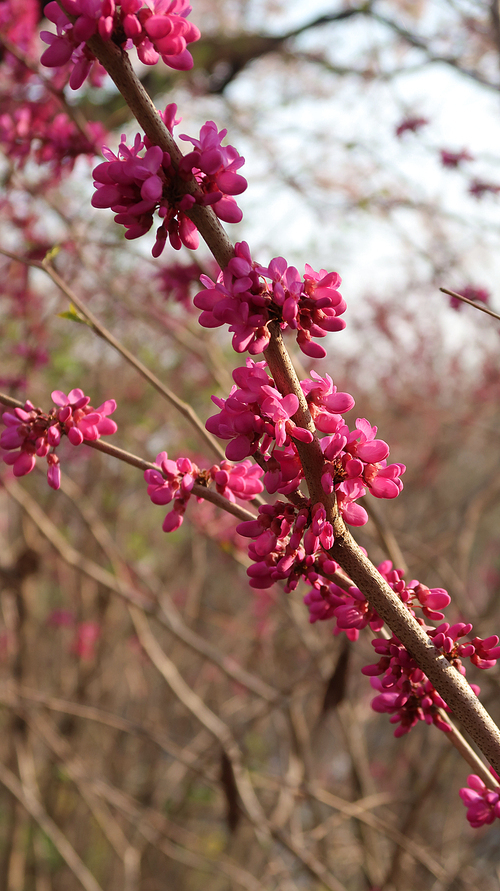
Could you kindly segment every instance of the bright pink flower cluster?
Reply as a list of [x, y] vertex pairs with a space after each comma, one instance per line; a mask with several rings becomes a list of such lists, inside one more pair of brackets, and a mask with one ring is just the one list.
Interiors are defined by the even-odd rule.
[[168, 458], [167, 452], [163, 451], [157, 455], [156, 460], [159, 469], [147, 469], [143, 476], [148, 485], [148, 494], [154, 504], [167, 505], [173, 501], [173, 510], [166, 515], [162, 528], [166, 532], [174, 531], [181, 526], [186, 508], [192, 493], [194, 484], [198, 483], [207, 487], [213, 480], [217, 491], [233, 503], [238, 499], [245, 501], [251, 500], [263, 491], [263, 485], [259, 478], [263, 472], [259, 466], [247, 461], [235, 466], [226, 461], [207, 470], [202, 470], [188, 458], [180, 457], [175, 461]]
[[[310, 622], [322, 621], [334, 618], [336, 622], [333, 634], [344, 632], [352, 642], [358, 639], [360, 630], [369, 625], [375, 633], [382, 628], [383, 622], [358, 588], [353, 585], [347, 590], [320, 575], [312, 583], [312, 588], [304, 598], [304, 603], [308, 606], [310, 614]], [[443, 613], [438, 610], [448, 605], [451, 599], [446, 591], [440, 588], [430, 589], [415, 580], [405, 584], [402, 571], [393, 569], [391, 561], [384, 561], [377, 568], [393, 590], [407, 606], [414, 617], [423, 625], [423, 621], [415, 616], [415, 609], [419, 609], [427, 619], [443, 619]]]
[[[399, 737], [409, 732], [416, 723], [421, 720], [434, 725], [447, 733], [452, 729], [439, 713], [439, 709], [449, 710], [445, 702], [437, 692], [424, 673], [397, 638], [393, 636], [390, 640], [377, 638], [371, 642], [380, 658], [378, 665], [364, 666], [362, 673], [370, 676], [372, 686], [381, 692], [372, 700], [373, 711], [391, 714], [390, 723], [399, 724], [393, 735]], [[373, 675], [384, 675], [381, 678]]]
[[[59, 68], [72, 60], [74, 65], [69, 82], [71, 89], [78, 89], [85, 80], [95, 59], [86, 42], [97, 33], [105, 42], [110, 40], [126, 49], [135, 44], [140, 59], [144, 64], [153, 65], [161, 58], [169, 67], [179, 70], [189, 70], [193, 65], [193, 59], [186, 45], [200, 39], [200, 31], [186, 19], [192, 9], [187, 0], [126, 0], [61, 0], [64, 11], [56, 0], [46, 6], [44, 12], [48, 19], [56, 25], [57, 33], [41, 31], [41, 39], [49, 45], [40, 60], [46, 67]], [[71, 21], [65, 11], [76, 20]]]
[[[391, 723], [399, 723], [394, 736], [406, 734], [420, 719], [433, 724], [446, 731], [450, 729], [437, 710], [447, 707], [428, 679], [395, 636], [390, 639], [376, 638], [371, 642], [380, 658], [378, 663], [363, 667], [362, 672], [371, 678], [372, 686], [380, 692], [371, 703], [374, 711], [391, 713]], [[472, 624], [459, 622], [451, 626], [444, 621], [436, 628], [427, 625], [427, 620], [440, 620], [445, 617], [441, 610], [450, 604], [451, 598], [443, 588], [430, 589], [416, 580], [405, 583], [402, 571], [393, 569], [391, 561], [384, 561], [377, 568], [417, 621], [425, 630], [435, 646], [463, 676], [467, 673], [461, 659], [468, 657], [475, 666], [485, 669], [494, 666], [500, 657], [499, 638], [495, 635], [485, 639], [461, 640], [472, 632]], [[331, 575], [332, 570], [323, 566], [316, 576], [311, 571], [305, 577], [312, 590], [303, 598], [310, 611], [310, 621], [336, 619], [334, 634], [344, 632], [350, 640], [357, 640], [360, 630], [369, 625], [374, 632], [382, 629], [383, 621], [355, 585], [345, 589], [324, 576]], [[479, 695], [479, 686], [470, 685], [474, 692]], [[417, 616], [415, 609], [423, 615]]]
[[327, 521], [324, 506], [318, 503], [312, 507], [304, 499], [304, 504], [299, 510], [290, 503], [278, 501], [273, 504], [260, 505], [258, 519], [241, 523], [235, 528], [239, 534], [253, 539], [248, 550], [249, 557], [255, 562], [247, 569], [251, 588], [264, 589], [281, 580], [286, 580], [285, 591], [289, 592], [295, 589], [300, 578], [305, 578], [312, 584], [316, 579], [319, 572], [335, 572], [339, 566], [324, 553], [334, 542], [332, 525]]
[[[91, 204], [98, 208], [110, 208], [116, 213], [115, 222], [124, 225], [127, 230], [125, 237], [132, 240], [143, 235], [152, 227], [154, 212], [163, 220], [157, 230], [156, 241], [152, 251], [154, 258], [161, 255], [168, 237], [173, 248], [178, 250], [183, 244], [190, 249], [197, 249], [199, 242], [197, 228], [187, 215], [195, 204], [212, 206], [216, 214], [225, 221], [238, 222], [243, 216], [232, 196], [241, 193], [247, 186], [246, 180], [235, 172], [245, 161], [232, 146], [222, 146], [221, 142], [227, 131], [218, 132], [214, 122], [207, 122], [202, 128], [199, 141], [189, 138], [198, 148], [182, 159], [177, 173], [172, 164], [170, 155], [137, 134], [133, 146], [127, 146], [123, 135], [116, 155], [105, 146], [102, 153], [107, 160], [93, 170], [95, 191]], [[175, 123], [176, 104], [170, 104], [161, 116], [171, 131]], [[182, 193], [179, 189], [179, 179], [189, 182], [194, 177], [198, 186], [194, 194]]]
[[40, 9], [38, 0], [4, 0], [0, 4], [0, 34], [6, 38], [20, 50], [25, 53], [31, 53], [35, 49], [37, 34], [36, 32]]
[[253, 263], [247, 243], [242, 242], [235, 245], [235, 255], [215, 282], [203, 275], [201, 280], [206, 290], [199, 292], [194, 299], [195, 305], [202, 310], [199, 321], [202, 326], [212, 328], [227, 324], [233, 335], [232, 345], [236, 352], [247, 351], [253, 355], [263, 352], [269, 343], [270, 335], [267, 325], [270, 321], [277, 320], [282, 330], [295, 330], [297, 342], [304, 353], [312, 358], [324, 358], [327, 350], [312, 341], [312, 337], [322, 337], [331, 332], [343, 329], [346, 323], [338, 317], [345, 313], [346, 305], [338, 290], [341, 280], [337, 273], [315, 272], [308, 264], [303, 279], [295, 267], [289, 267], [282, 257], [274, 258], [266, 269]]
[[[258, 452], [266, 462], [265, 486], [268, 492], [288, 495], [297, 490], [304, 476], [295, 441], [312, 442], [312, 433], [296, 425], [292, 418], [299, 408], [298, 398], [293, 394], [282, 396], [265, 370], [266, 361], [258, 362], [248, 358], [245, 366], [235, 370], [232, 375], [236, 383], [227, 399], [211, 397], [221, 411], [208, 419], [206, 426], [209, 431], [223, 440], [230, 440], [225, 453], [230, 460], [238, 460]], [[388, 444], [375, 438], [377, 430], [364, 419], [357, 419], [355, 431], [350, 431], [341, 415], [354, 406], [354, 399], [347, 393], [338, 392], [330, 376], [321, 377], [312, 371], [312, 378], [300, 382], [317, 429], [328, 434], [320, 440], [325, 459], [322, 481], [325, 492], [335, 491], [339, 508], [346, 522], [352, 525], [363, 525], [369, 519], [365, 509], [354, 502], [369, 491], [378, 498], [394, 498], [403, 488], [400, 477], [406, 468], [401, 464], [387, 465]]]
[[227, 223], [239, 223], [243, 215], [232, 196], [242, 194], [247, 188], [247, 180], [236, 172], [243, 165], [245, 160], [232, 145], [222, 146], [222, 140], [227, 134], [226, 128], [219, 132], [214, 121], [208, 121], [201, 127], [199, 140], [181, 133], [180, 138], [193, 143], [194, 149], [182, 158], [179, 167], [179, 174], [187, 180], [193, 175], [202, 194], [195, 196], [185, 196], [184, 200], [190, 199], [191, 204], [198, 203], [204, 206], [211, 205], [219, 218]]
[[48, 468], [47, 477], [49, 485], [56, 490], [60, 485], [60, 462], [55, 450], [65, 434], [73, 445], [80, 445], [84, 440], [96, 441], [103, 435], [110, 435], [116, 432], [118, 425], [107, 416], [115, 411], [117, 403], [113, 399], [107, 400], [96, 409], [89, 404], [90, 400], [81, 389], [74, 389], [67, 395], [57, 390], [52, 392], [51, 396], [56, 406], [47, 415], [27, 401], [23, 409], [17, 408], [3, 413], [2, 418], [6, 428], [0, 437], [0, 447], [8, 452], [3, 457], [4, 462], [13, 467], [14, 475], [18, 477], [28, 474], [34, 469], [37, 457], [46, 457]]
[[[446, 707], [429, 681], [394, 635], [390, 640], [377, 638], [371, 642], [380, 658], [379, 663], [363, 667], [362, 672], [372, 678], [372, 686], [381, 691], [372, 702], [373, 710], [392, 714], [391, 723], [401, 723], [394, 735], [399, 736], [409, 731], [419, 719], [434, 723], [441, 729], [448, 730], [435, 710]], [[469, 657], [473, 664], [482, 669], [493, 667], [500, 656], [499, 638], [495, 635], [483, 640], [477, 637], [472, 640], [459, 641], [472, 631], [472, 624], [459, 622], [451, 626], [445, 622], [434, 628], [427, 626], [423, 620], [416, 618], [424, 627], [434, 645], [463, 676], [467, 673], [461, 659]], [[412, 581], [408, 590], [413, 590], [420, 601], [427, 605], [423, 609], [424, 614], [432, 606], [446, 606], [450, 599], [443, 589], [426, 589], [418, 583]], [[477, 685], [471, 684], [471, 688], [478, 696], [480, 691]], [[405, 601], [414, 616], [411, 601]], [[384, 675], [381, 679], [374, 677]]]
[[336, 635], [343, 631], [350, 641], [356, 641], [362, 628], [369, 626], [375, 633], [383, 627], [383, 622], [357, 587], [351, 586], [348, 591], [318, 574], [316, 579], [309, 578], [308, 582], [312, 585], [311, 589], [304, 598], [304, 602], [309, 610], [310, 622], [324, 621], [333, 618], [337, 621], [333, 632]]
[[[467, 809], [467, 818], [472, 828], [476, 828], [493, 823], [496, 818], [500, 818], [500, 785], [497, 785], [494, 790], [488, 788], [479, 776], [473, 774], [468, 776], [468, 787], [460, 789], [459, 793], [462, 800]], [[500, 784], [500, 778], [494, 769], [490, 767], [490, 770], [495, 780]]]
[[[266, 362], [255, 363], [252, 359], [248, 359], [245, 367], [236, 368], [232, 377], [239, 386], [234, 386], [227, 400], [212, 395], [212, 401], [221, 409], [220, 413], [209, 418], [206, 423], [207, 430], [224, 440], [232, 440], [226, 449], [226, 455], [231, 460], [240, 460], [259, 451], [265, 453], [273, 442], [285, 449], [293, 448], [292, 455], [296, 454], [296, 450], [292, 447], [292, 437], [306, 443], [312, 442], [313, 436], [309, 431], [296, 425], [291, 418], [299, 408], [298, 398], [293, 394], [283, 396], [274, 386], [274, 381], [266, 374]], [[271, 491], [280, 491], [284, 481], [280, 478], [279, 485]], [[267, 488], [269, 481], [266, 473], [265, 483]], [[297, 465], [297, 473], [301, 476], [301, 470]]]

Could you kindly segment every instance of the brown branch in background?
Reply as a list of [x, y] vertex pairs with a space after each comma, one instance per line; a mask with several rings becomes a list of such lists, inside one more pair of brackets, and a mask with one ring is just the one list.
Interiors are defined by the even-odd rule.
[[[73, 752], [69, 744], [54, 728], [47, 720], [38, 715], [28, 718], [30, 725], [40, 736], [53, 752], [77, 785], [86, 789], [94, 799], [98, 799], [122, 813], [130, 820], [132, 830], [139, 832], [148, 843], [162, 849], [161, 837], [165, 835], [177, 844], [167, 843], [167, 855], [192, 868], [213, 871], [217, 869], [249, 891], [264, 891], [263, 886], [248, 872], [235, 864], [225, 854], [219, 855], [216, 864], [194, 850], [189, 850], [189, 845], [194, 845], [198, 840], [193, 834], [180, 828], [151, 808], [140, 807], [139, 803], [126, 794], [95, 775], [93, 767], [82, 762]], [[124, 852], [130, 861], [130, 846]], [[140, 851], [135, 850], [134, 850], [136, 862]]]
[[38, 824], [53, 844], [85, 891], [104, 891], [98, 883], [78, 855], [68, 840], [51, 818], [33, 792], [22, 785], [15, 775], [0, 762], [0, 781], [22, 805]]
[[281, 697], [280, 693], [262, 680], [239, 666], [235, 659], [224, 656], [209, 642], [186, 626], [181, 617], [172, 606], [168, 606], [164, 603], [159, 607], [153, 594], [146, 597], [139, 588], [126, 583], [81, 554], [71, 546], [35, 501], [19, 484], [11, 482], [7, 485], [3, 484], [10, 496], [14, 498], [60, 555], [64, 561], [119, 595], [128, 603], [138, 607], [155, 618], [192, 649], [212, 662], [225, 674], [260, 697], [270, 702], [274, 702]]

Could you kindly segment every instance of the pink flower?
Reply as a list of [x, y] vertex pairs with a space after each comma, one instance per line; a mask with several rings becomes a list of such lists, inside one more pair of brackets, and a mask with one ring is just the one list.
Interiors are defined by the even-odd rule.
[[277, 390], [273, 387], [263, 385], [262, 390], [267, 397], [263, 399], [261, 407], [263, 414], [268, 416], [275, 423], [275, 437], [277, 446], [281, 446], [285, 444], [288, 434], [303, 442], [311, 442], [313, 437], [311, 432], [302, 428], [297, 427], [291, 420], [292, 415], [296, 413], [299, 407], [299, 402], [297, 396], [291, 394], [284, 396]]
[[[399, 724], [394, 733], [397, 738], [407, 733], [419, 720], [434, 724], [443, 731], [449, 732], [451, 728], [439, 713], [439, 709], [448, 709], [445, 703], [422, 671], [400, 642], [394, 636], [389, 640], [376, 638], [372, 643], [381, 658], [378, 664], [364, 667], [361, 671], [370, 677], [371, 684], [380, 693], [372, 700], [372, 708], [378, 712], [385, 712], [391, 714], [391, 723]], [[382, 679], [374, 675], [383, 675]]]
[[158, 271], [156, 275], [159, 281], [162, 294], [166, 300], [173, 300], [181, 304], [187, 310], [193, 310], [193, 306], [191, 298], [191, 290], [190, 286], [194, 283], [198, 283], [200, 272], [200, 266], [195, 263], [188, 264], [176, 263], [170, 263]]
[[108, 400], [95, 409], [88, 405], [90, 399], [79, 389], [73, 389], [68, 396], [61, 391], [53, 391], [51, 395], [54, 402], [63, 409], [57, 412], [58, 420], [62, 423], [70, 441], [74, 445], [79, 445], [83, 440], [96, 441], [103, 435], [111, 435], [117, 431], [117, 424], [106, 416], [116, 411], [116, 403], [114, 399]]
[[486, 194], [497, 195], [500, 191], [500, 185], [476, 179], [473, 179], [468, 190], [470, 194], [479, 199], [483, 198]]
[[217, 491], [233, 503], [238, 499], [245, 501], [251, 500], [264, 489], [259, 477], [263, 474], [263, 470], [249, 461], [245, 461], [235, 467], [228, 461], [224, 461], [220, 465], [213, 465], [209, 470], [201, 470], [189, 458], [181, 457], [174, 461], [168, 458], [167, 452], [160, 452], [155, 459], [159, 469], [147, 469], [143, 475], [148, 485], [148, 494], [154, 504], [163, 505], [173, 502], [173, 510], [166, 516], [162, 527], [165, 532], [175, 531], [180, 526], [195, 483], [208, 486], [211, 481], [215, 482]]
[[[341, 330], [346, 325], [339, 317], [347, 307], [338, 291], [340, 278], [337, 273], [315, 272], [307, 265], [303, 281], [294, 267], [288, 267], [284, 258], [274, 258], [266, 269], [253, 263], [247, 243], [236, 243], [234, 257], [215, 282], [202, 275], [201, 280], [206, 289], [195, 296], [194, 303], [202, 312], [199, 321], [203, 327], [217, 327], [227, 323], [233, 335], [233, 348], [238, 352], [248, 351], [253, 355], [265, 350], [269, 341], [268, 321], [277, 318], [283, 331], [288, 329], [297, 331], [297, 342], [304, 353], [310, 356], [320, 358], [326, 355], [324, 348], [312, 342], [312, 337], [322, 337], [331, 331]], [[271, 279], [269, 284], [263, 279]]]
[[0, 446], [9, 453], [3, 456], [3, 462], [13, 467], [14, 476], [24, 476], [34, 469], [37, 457], [45, 457], [48, 465], [47, 479], [51, 488], [58, 489], [60, 485], [60, 470], [59, 459], [54, 450], [59, 446], [62, 436], [66, 434], [73, 445], [80, 445], [84, 440], [93, 441], [99, 439], [101, 435], [110, 435], [117, 431], [117, 424], [107, 417], [116, 409], [116, 401], [108, 400], [96, 409], [89, 405], [90, 398], [86, 396], [81, 389], [74, 389], [67, 395], [60, 391], [53, 391], [52, 398], [56, 405], [47, 415], [27, 401], [24, 409], [16, 408], [12, 411], [3, 413], [2, 418], [6, 428], [0, 437]]
[[234, 466], [229, 461], [222, 461], [219, 470], [215, 467], [211, 468], [211, 474], [216, 484], [217, 491], [233, 502], [238, 498], [245, 501], [251, 500], [263, 491], [264, 486], [260, 479], [264, 471], [258, 464], [252, 464], [248, 459]]
[[487, 669], [494, 666], [500, 657], [499, 636], [493, 635], [483, 640], [477, 636], [471, 641], [471, 645], [474, 649], [474, 654], [470, 656], [471, 662], [481, 669]]
[[85, 42], [97, 33], [105, 41], [112, 40], [125, 50], [130, 39], [137, 48], [138, 56], [144, 64], [153, 65], [161, 58], [169, 67], [179, 70], [189, 70], [194, 62], [186, 45], [199, 39], [200, 31], [186, 19], [192, 9], [186, 0], [146, 0], [146, 9], [140, 0], [124, 0], [120, 3], [110, 0], [60, 0], [69, 15], [77, 18], [73, 23], [57, 3], [52, 1], [45, 8], [45, 15], [56, 25], [57, 34], [45, 31], [40, 32], [42, 40], [49, 45], [41, 57], [42, 65], [59, 68], [66, 65], [70, 60], [75, 64], [69, 82], [71, 89], [78, 89], [87, 77], [95, 58]]
[[[168, 238], [174, 249], [179, 250], [182, 245], [195, 250], [199, 243], [196, 227], [187, 215], [194, 205], [211, 205], [221, 218], [228, 219], [223, 213], [229, 205], [233, 207], [231, 221], [239, 221], [242, 215], [228, 192], [240, 193], [246, 186], [246, 181], [231, 171], [245, 162], [231, 146], [223, 147], [218, 144], [227, 131], [217, 132], [214, 122], [208, 122], [202, 129], [208, 128], [210, 134], [202, 136], [202, 143], [207, 142], [219, 146], [190, 153], [182, 159], [177, 173], [172, 166], [170, 155], [137, 134], [133, 146], [126, 146], [124, 135], [116, 155], [107, 148], [102, 149], [106, 161], [95, 168], [93, 172], [95, 191], [91, 204], [98, 208], [111, 208], [116, 214], [114, 221], [127, 227], [126, 238], [134, 239], [143, 235], [151, 228], [156, 212], [161, 221], [156, 234], [156, 242], [152, 250], [154, 258], [160, 256]], [[194, 193], [183, 193], [179, 189], [179, 176], [187, 182], [194, 177], [198, 187]], [[177, 107], [171, 104], [161, 116], [170, 128], [174, 127]], [[201, 141], [183, 136], [196, 144]]]
[[193, 173], [204, 193], [204, 197], [198, 202], [205, 205], [211, 205], [219, 218], [226, 222], [236, 223], [241, 221], [243, 215], [232, 196], [241, 194], [247, 187], [247, 180], [236, 172], [244, 163], [244, 158], [240, 156], [234, 147], [221, 145], [222, 139], [227, 135], [227, 130], [218, 131], [216, 124], [211, 120], [202, 126], [198, 140], [183, 134], [179, 138], [192, 142], [196, 148], [181, 160], [180, 171], [189, 174]]
[[[496, 818], [500, 818], [500, 785], [493, 790], [487, 787], [481, 778], [473, 774], [468, 776], [468, 787], [460, 789], [459, 794], [467, 809], [467, 819], [473, 828], [476, 828], [493, 823]], [[500, 778], [494, 770], [490, 768], [492, 774], [496, 781], [500, 783]]]

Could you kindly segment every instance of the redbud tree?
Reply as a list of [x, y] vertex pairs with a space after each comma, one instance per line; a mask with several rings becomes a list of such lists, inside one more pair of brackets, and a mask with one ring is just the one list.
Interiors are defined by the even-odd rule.
[[[495, 672], [500, 646], [494, 627], [478, 633], [462, 599], [457, 610], [448, 591], [427, 578], [413, 579], [386, 518], [404, 493], [405, 466], [370, 418], [356, 416], [356, 397], [337, 382], [336, 359], [349, 305], [338, 271], [254, 253], [238, 202], [247, 189], [244, 161], [228, 129], [209, 119], [196, 132], [184, 133], [182, 101], [154, 104], [144, 86], [150, 69], [189, 72], [202, 34], [187, 0], [50, 0], [41, 29], [38, 2], [1, 6], [2, 35], [0, 140], [5, 157], [5, 190], [2, 200], [6, 372], [1, 376], [3, 491], [20, 509], [10, 531], [13, 559], [5, 566], [4, 661], [10, 672], [2, 700], [10, 711], [9, 744], [0, 782], [36, 828], [33, 850], [24, 849], [24, 872], [34, 887], [50, 871], [39, 845], [45, 837], [63, 865], [54, 880], [88, 888], [143, 888], [163, 874], [158, 852], [186, 868], [194, 887], [209, 870], [216, 887], [300, 887], [305, 880], [330, 889], [400, 887], [400, 859], [405, 848], [422, 870], [421, 888], [451, 880], [444, 867], [409, 839], [410, 828], [396, 831], [371, 813], [364, 753], [357, 760], [359, 802], [337, 798], [315, 772], [306, 719], [292, 705], [298, 676], [287, 686], [283, 665], [263, 679], [255, 669], [272, 636], [272, 604], [286, 603], [325, 697], [315, 719], [343, 703], [349, 653], [360, 647], [359, 698], [392, 727], [395, 739], [425, 731], [423, 746], [434, 747], [437, 732], [466, 761], [465, 773], [444, 787], [475, 830], [500, 819], [500, 731], [481, 701], [476, 669]], [[207, 854], [198, 835], [127, 795], [127, 785], [92, 782], [76, 751], [75, 715], [107, 723], [121, 733], [136, 733], [171, 759], [170, 773], [191, 771], [225, 796], [227, 826], [256, 844], [254, 862], [222, 844]], [[173, 657], [165, 631], [225, 679], [255, 719], [276, 708], [290, 731], [292, 753], [275, 801], [253, 772], [251, 748], [225, 705], [210, 694], [210, 672], [200, 687], [189, 663]], [[154, 726], [87, 705], [106, 665], [110, 675], [120, 666], [137, 693], [137, 678], [154, 666], [171, 698], [168, 724], [193, 720], [207, 752], [215, 744], [220, 771], [196, 759], [196, 744], [170, 740]], [[56, 552], [61, 597], [41, 623], [47, 640], [57, 640], [74, 677], [63, 698], [26, 686], [34, 624], [29, 626], [25, 582], [49, 556], [46, 543]], [[225, 594], [259, 604], [258, 646], [240, 659], [237, 640], [229, 656], [191, 622], [229, 552], [239, 580]], [[40, 744], [66, 770], [115, 853], [121, 868], [98, 862], [64, 825], [56, 804], [45, 795], [51, 776], [36, 766]], [[325, 806], [357, 819], [367, 807], [364, 830], [383, 836], [363, 838], [363, 862], [347, 857], [337, 869], [323, 843], [331, 832]], [[172, 552], [168, 574], [152, 583], [150, 558], [141, 546], [134, 564], [132, 534], [122, 534], [131, 501], [134, 531], [155, 530], [153, 551]], [[469, 302], [486, 309], [488, 289], [469, 281], [458, 293], [441, 280], [455, 310]], [[177, 562], [198, 606], [179, 611], [168, 594]], [[427, 117], [407, 110], [393, 129], [395, 140], [413, 138], [428, 126]], [[468, 149], [439, 148], [442, 169], [459, 171], [476, 160]], [[127, 650], [113, 662], [112, 612], [128, 616]], [[155, 391], [184, 422], [183, 430], [170, 436], [150, 394]], [[479, 175], [467, 185], [471, 201], [494, 196], [500, 187]], [[4, 860], [6, 887], [15, 888], [16, 841], [12, 832]], [[322, 667], [314, 641], [326, 628], [324, 653], [337, 655], [333, 672]], [[33, 710], [36, 702], [66, 714], [57, 728]], [[31, 494], [27, 485], [41, 470], [53, 494]], [[107, 119], [110, 92], [125, 133], [117, 137]], [[332, 13], [332, 21], [373, 14], [371, 5]], [[51, 520], [49, 507], [68, 494], [76, 521], [66, 510]], [[211, 75], [229, 82], [231, 70], [223, 52]], [[372, 327], [380, 338], [388, 321], [374, 301]], [[381, 536], [382, 552], [361, 537], [372, 522]], [[76, 611], [67, 568], [79, 579]], [[78, 182], [79, 194], [65, 204], [65, 188]], [[302, 795], [314, 819], [312, 832], [302, 812]], [[355, 749], [356, 722], [353, 714], [347, 740]], [[153, 352], [162, 349], [160, 335], [169, 343], [166, 361]], [[80, 521], [93, 539], [89, 549], [78, 528]], [[123, 464], [131, 468], [124, 490], [119, 475]], [[210, 552], [184, 552], [208, 540]], [[89, 112], [100, 104], [106, 113], [100, 122]], [[113, 215], [113, 228], [92, 233]], [[89, 610], [88, 584], [97, 590]], [[185, 882], [184, 871], [168, 880]]]

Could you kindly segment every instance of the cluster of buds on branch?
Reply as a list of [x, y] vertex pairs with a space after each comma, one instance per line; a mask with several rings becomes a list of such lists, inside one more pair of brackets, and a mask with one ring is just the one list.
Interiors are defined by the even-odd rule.
[[193, 66], [193, 59], [186, 45], [200, 39], [200, 31], [186, 19], [192, 9], [186, 0], [154, 0], [145, 4], [140, 0], [124, 0], [118, 3], [113, 0], [62, 0], [61, 5], [54, 0], [45, 7], [44, 12], [48, 19], [56, 25], [57, 34], [43, 30], [40, 36], [49, 46], [42, 56], [42, 64], [54, 68], [59, 68], [71, 60], [73, 64], [69, 84], [72, 89], [77, 89], [84, 83], [96, 58], [86, 42], [97, 33], [104, 41], [112, 41], [124, 48], [135, 45], [140, 60], [147, 65], [155, 65], [161, 57], [165, 64], [174, 69], [187, 70]]
[[2, 419], [6, 427], [0, 438], [0, 447], [8, 452], [3, 457], [3, 461], [8, 465], [12, 466], [14, 475], [18, 477], [28, 474], [34, 469], [37, 457], [45, 457], [48, 465], [47, 479], [50, 486], [57, 490], [60, 486], [60, 462], [55, 450], [60, 445], [62, 437], [66, 436], [72, 445], [79, 446], [84, 440], [95, 442], [103, 435], [110, 435], [116, 432], [118, 426], [108, 416], [116, 410], [116, 403], [114, 399], [107, 400], [96, 409], [89, 404], [91, 399], [79, 388], [70, 391], [68, 395], [59, 390], [53, 391], [51, 395], [55, 405], [48, 413], [44, 413], [29, 401], [25, 403], [24, 408], [14, 408], [12, 412], [3, 412]]
[[[132, 147], [126, 145], [124, 135], [117, 154], [104, 147], [103, 154], [108, 159], [93, 170], [95, 191], [91, 204], [97, 208], [110, 207], [116, 214], [114, 221], [126, 227], [126, 238], [134, 239], [147, 233], [153, 224], [153, 216], [156, 211], [162, 222], [158, 228], [152, 253], [155, 258], [161, 255], [168, 237], [173, 248], [177, 250], [183, 245], [194, 250], [200, 245], [196, 227], [187, 214], [195, 204], [212, 207], [219, 218], [227, 222], [239, 222], [243, 215], [232, 196], [242, 193], [247, 187], [247, 181], [236, 172], [245, 161], [232, 146], [221, 146], [227, 130], [218, 131], [214, 122], [207, 122], [201, 129], [199, 140], [182, 134], [181, 138], [192, 142], [196, 149], [183, 157], [177, 171], [172, 165], [169, 153], [152, 144], [146, 135], [143, 141], [138, 133]], [[177, 106], [171, 103], [160, 116], [171, 133], [179, 120], [175, 119]], [[196, 181], [196, 191], [192, 194], [185, 191], [183, 183]]]

